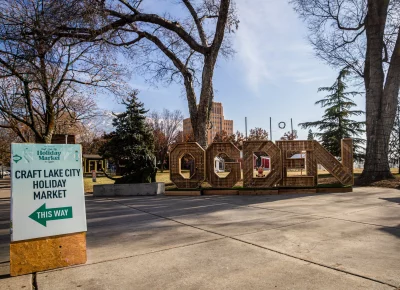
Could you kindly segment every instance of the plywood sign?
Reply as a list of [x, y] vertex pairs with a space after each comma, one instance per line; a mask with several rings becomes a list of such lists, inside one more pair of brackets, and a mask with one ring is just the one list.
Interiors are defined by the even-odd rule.
[[81, 145], [23, 144], [12, 144], [12, 153], [11, 168], [12, 172], [11, 209], [11, 241], [18, 241], [87, 231], [86, 220], [81, 153]]

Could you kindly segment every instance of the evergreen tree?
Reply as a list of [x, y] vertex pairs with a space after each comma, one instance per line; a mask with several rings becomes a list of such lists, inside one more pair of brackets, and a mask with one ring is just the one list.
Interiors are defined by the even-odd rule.
[[98, 153], [104, 158], [108, 158], [117, 165], [117, 172], [119, 171], [122, 176], [121, 178], [112, 178], [118, 183], [128, 183], [155, 182], [156, 169], [154, 165], [154, 139], [151, 128], [147, 123], [145, 114], [149, 111], [144, 109], [143, 103], [139, 102], [136, 96], [136, 92], [133, 92], [123, 103], [126, 107], [126, 111], [120, 114], [116, 114], [113, 120], [113, 124], [115, 131], [105, 135], [106, 143], [101, 146]]
[[307, 140], [314, 140], [314, 136], [312, 130], [310, 129], [309, 128]]
[[308, 122], [298, 124], [304, 129], [316, 127], [320, 132], [318, 133], [313, 133], [314, 136], [319, 138], [322, 145], [332, 154], [337, 157], [341, 157], [341, 139], [346, 138], [352, 138], [354, 147], [354, 158], [358, 160], [365, 158], [364, 157], [362, 144], [364, 144], [366, 140], [359, 137], [365, 132], [364, 128], [365, 122], [356, 121], [351, 119], [352, 116], [358, 116], [363, 114], [365, 112], [358, 110], [352, 110], [356, 105], [350, 97], [359, 94], [358, 92], [346, 92], [347, 86], [344, 81], [345, 77], [349, 74], [349, 70], [343, 69], [340, 73], [335, 83], [330, 87], [322, 87], [318, 89], [318, 92], [323, 91], [329, 92], [329, 94], [322, 99], [316, 102], [315, 104], [325, 108], [325, 112], [320, 121]]

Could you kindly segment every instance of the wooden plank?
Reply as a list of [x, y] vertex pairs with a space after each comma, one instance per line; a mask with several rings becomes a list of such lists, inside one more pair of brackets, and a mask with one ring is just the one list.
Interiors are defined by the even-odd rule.
[[343, 166], [347, 169], [348, 173], [352, 175], [351, 185], [355, 184], [354, 183], [354, 167], [353, 148], [353, 140], [350, 138], [343, 138], [341, 142], [341, 154], [342, 162]]
[[10, 242], [10, 275], [13, 276], [22, 275], [36, 272], [86, 263], [87, 259], [86, 248], [86, 232], [63, 235], [29, 240], [14, 242]]
[[292, 189], [279, 189], [279, 194], [309, 194], [316, 193], [316, 189], [304, 189], [294, 188]]
[[184, 190], [186, 191], [165, 191], [164, 195], [169, 196], [199, 196], [201, 195], [201, 191], [188, 191]]
[[353, 174], [353, 152], [352, 139], [342, 139], [342, 159], [344, 162], [343, 164], [340, 162], [320, 144], [315, 141], [315, 151], [317, 162], [320, 164], [339, 181], [342, 185], [353, 185], [354, 181]]
[[317, 193], [343, 193], [352, 192], [353, 190], [353, 188], [351, 187], [341, 187], [337, 188], [317, 188]]
[[238, 195], [239, 193], [239, 191], [237, 190], [214, 190], [210, 189], [212, 190], [203, 190], [203, 194], [206, 195]]
[[292, 176], [290, 177], [286, 177], [285, 180], [285, 186], [304, 187], [309, 187], [314, 186], [314, 177], [312, 176]]
[[239, 190], [239, 195], [277, 195], [279, 194], [279, 190], [268, 190], [256, 189], [254, 190]]

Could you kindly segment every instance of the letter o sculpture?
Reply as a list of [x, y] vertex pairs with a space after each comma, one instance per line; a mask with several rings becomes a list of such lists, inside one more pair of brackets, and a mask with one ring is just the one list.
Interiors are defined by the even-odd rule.
[[[170, 155], [170, 180], [179, 188], [198, 188], [205, 179], [205, 151], [198, 143], [194, 142], [188, 143], [179, 143], [171, 150]], [[187, 179], [181, 175], [180, 170], [181, 159], [185, 154], [189, 154], [194, 158], [195, 170], [194, 175]]]
[[[243, 179], [243, 183], [244, 187], [272, 187], [277, 185], [282, 178], [282, 172], [281, 151], [279, 147], [275, 145], [272, 141], [246, 141], [243, 145], [243, 160], [244, 166]], [[253, 178], [253, 152], [263, 152], [267, 153], [270, 158], [271, 163], [271, 167], [270, 171], [265, 178]]]
[[214, 158], [220, 154], [226, 154], [230, 158], [236, 160], [240, 159], [240, 150], [230, 142], [213, 142], [207, 149], [206, 157], [207, 159], [206, 167], [207, 169], [207, 180], [212, 187], [219, 188], [230, 188], [234, 186], [241, 178], [241, 167], [239, 162], [225, 162], [225, 168], [231, 170], [228, 175], [224, 178], [219, 177], [215, 172], [214, 165]]

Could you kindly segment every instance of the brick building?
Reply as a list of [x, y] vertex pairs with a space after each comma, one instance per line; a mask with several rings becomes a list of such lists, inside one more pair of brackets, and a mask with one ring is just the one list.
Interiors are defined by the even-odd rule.
[[[213, 102], [212, 105], [210, 117], [211, 127], [208, 131], [208, 144], [211, 144], [215, 136], [218, 132], [225, 131], [229, 135], [233, 135], [233, 120], [224, 120], [223, 108], [222, 103], [217, 102]], [[192, 128], [190, 118], [188, 118], [183, 120], [183, 134], [184, 136], [188, 135], [192, 132]]]

